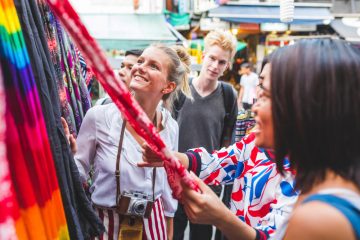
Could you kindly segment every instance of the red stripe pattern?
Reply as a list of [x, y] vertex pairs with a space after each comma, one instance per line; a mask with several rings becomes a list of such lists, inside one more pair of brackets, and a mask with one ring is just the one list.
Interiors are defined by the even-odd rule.
[[[143, 240], [166, 240], [167, 238], [166, 220], [164, 214], [164, 209], [163, 204], [160, 197], [155, 202], [153, 206], [151, 216], [147, 219], [143, 219]], [[120, 215], [114, 211], [109, 209], [105, 209], [95, 208], [100, 218], [103, 222], [106, 230], [105, 233], [98, 238], [94, 239], [107, 240], [118, 240], [118, 237], [121, 225], [120, 220]]]

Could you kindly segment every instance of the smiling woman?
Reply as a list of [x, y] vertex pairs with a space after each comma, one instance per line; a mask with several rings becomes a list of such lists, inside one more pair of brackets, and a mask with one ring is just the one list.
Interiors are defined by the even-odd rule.
[[[90, 166], [94, 165], [94, 173], [91, 177], [92, 183], [90, 187], [91, 199], [100, 217], [105, 225], [106, 231], [102, 237], [110, 239], [130, 239], [130, 235], [136, 235], [138, 239], [172, 239], [172, 220], [178, 203], [172, 197], [171, 190], [167, 182], [165, 170], [161, 169], [156, 171], [152, 168], [143, 168], [137, 167], [136, 163], [141, 161], [141, 145], [145, 142], [123, 118], [115, 103], [106, 105], [96, 106], [88, 111], [85, 117], [77, 139], [78, 151], [75, 155], [75, 159], [84, 183], [89, 177]], [[188, 84], [187, 78], [188, 67], [183, 64], [177, 53], [179, 49], [175, 49], [161, 45], [153, 45], [145, 49], [132, 68], [130, 87], [134, 93], [134, 97], [154, 124], [161, 137], [169, 149], [177, 151], [178, 143], [178, 126], [167, 109], [159, 107], [160, 100], [170, 101], [172, 96], [180, 90], [187, 94]], [[129, 219], [137, 224], [132, 226]], [[186, 54], [184, 49], [182, 54]], [[137, 210], [136, 206], [141, 206]]]

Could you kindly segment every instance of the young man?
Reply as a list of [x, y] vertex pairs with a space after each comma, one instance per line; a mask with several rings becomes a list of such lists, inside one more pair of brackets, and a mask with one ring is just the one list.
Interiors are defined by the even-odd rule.
[[[219, 82], [219, 78], [223, 75], [224, 71], [229, 67], [230, 61], [235, 55], [237, 41], [232, 34], [221, 31], [213, 31], [208, 34], [205, 39], [205, 46], [202, 66], [199, 77], [193, 79], [190, 86], [193, 98], [193, 100], [187, 99], [182, 103], [181, 108], [175, 109], [179, 126], [179, 151], [182, 152], [194, 147], [203, 146], [206, 150], [210, 152], [223, 146], [229, 145], [233, 128], [236, 120], [237, 112], [236, 95], [235, 91], [230, 85], [223, 82]], [[187, 217], [183, 210], [182, 206], [179, 205], [174, 221], [174, 240], [179, 240], [184, 238], [184, 231], [187, 225], [188, 221]], [[198, 225], [190, 223], [190, 240], [200, 239], [204, 240], [211, 239], [212, 233], [212, 226], [208, 225]], [[221, 192], [221, 186], [215, 186], [213, 189], [219, 196]]]
[[[142, 50], [136, 49], [132, 50], [129, 50], [125, 52], [125, 57], [121, 64], [121, 66], [119, 70], [119, 75], [121, 80], [128, 86], [129, 86], [131, 79], [131, 70], [134, 65], [137, 61], [138, 57], [142, 54]], [[109, 96], [106, 94], [104, 98], [99, 99], [96, 103], [96, 105], [102, 105], [107, 104], [112, 102]]]
[[256, 85], [257, 87], [259, 81], [258, 76], [257, 74], [251, 71], [251, 67], [249, 63], [243, 63], [241, 66], [241, 70], [242, 76], [240, 81], [240, 85], [241, 87], [239, 92], [238, 103], [238, 108], [247, 110], [251, 109], [253, 102], [254, 104], [254, 99], [256, 99]]

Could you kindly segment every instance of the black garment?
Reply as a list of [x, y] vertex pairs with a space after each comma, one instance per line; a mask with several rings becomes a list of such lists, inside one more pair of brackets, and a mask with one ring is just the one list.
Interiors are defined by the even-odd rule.
[[33, 0], [13, 0], [19, 17], [33, 72], [37, 87], [42, 108], [55, 165], [64, 208], [69, 232], [71, 239], [88, 239], [92, 236], [98, 235], [104, 231], [104, 227], [94, 211], [83, 189], [79, 173], [69, 148], [61, 122], [60, 105], [56, 84], [54, 69], [52, 65], [45, 37], [43, 25], [37, 3]]
[[251, 110], [252, 104], [245, 103], [241, 103], [243, 104], [243, 108], [246, 110]]
[[[188, 221], [190, 225], [190, 240], [202, 240], [211, 239], [213, 231], [212, 226], [213, 225], [196, 224], [189, 222], [183, 207], [183, 205], [179, 203], [178, 208], [175, 214], [174, 221], [174, 235], [173, 240], [183, 240], [184, 238], [184, 233], [188, 223]], [[215, 186], [210, 185], [210, 188], [215, 192], [217, 196], [221, 196], [222, 187], [221, 185]], [[215, 234], [221, 234], [221, 232], [217, 230]]]
[[[188, 220], [185, 212], [183, 208], [183, 205], [179, 204], [178, 208], [175, 214], [174, 227], [174, 235], [173, 240], [183, 240], [184, 238], [184, 233], [187, 226]], [[212, 235], [212, 226], [210, 225], [196, 224], [190, 223], [190, 240], [200, 240], [211, 239]]]

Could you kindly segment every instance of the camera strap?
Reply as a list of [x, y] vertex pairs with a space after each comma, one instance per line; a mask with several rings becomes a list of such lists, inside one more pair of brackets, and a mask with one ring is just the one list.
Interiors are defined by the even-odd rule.
[[[119, 143], [118, 148], [116, 163], [115, 178], [116, 176], [116, 201], [120, 200], [119, 199], [120, 193], [120, 161], [121, 153], [123, 142], [124, 134], [126, 126], [127, 121], [124, 118], [121, 130]], [[156, 167], [153, 168], [152, 181], [152, 199], [154, 203], [155, 201], [155, 189], [156, 171]], [[155, 112], [155, 117], [153, 123], [156, 128], [157, 126], [157, 115]], [[116, 202], [117, 205], [120, 203]]]

